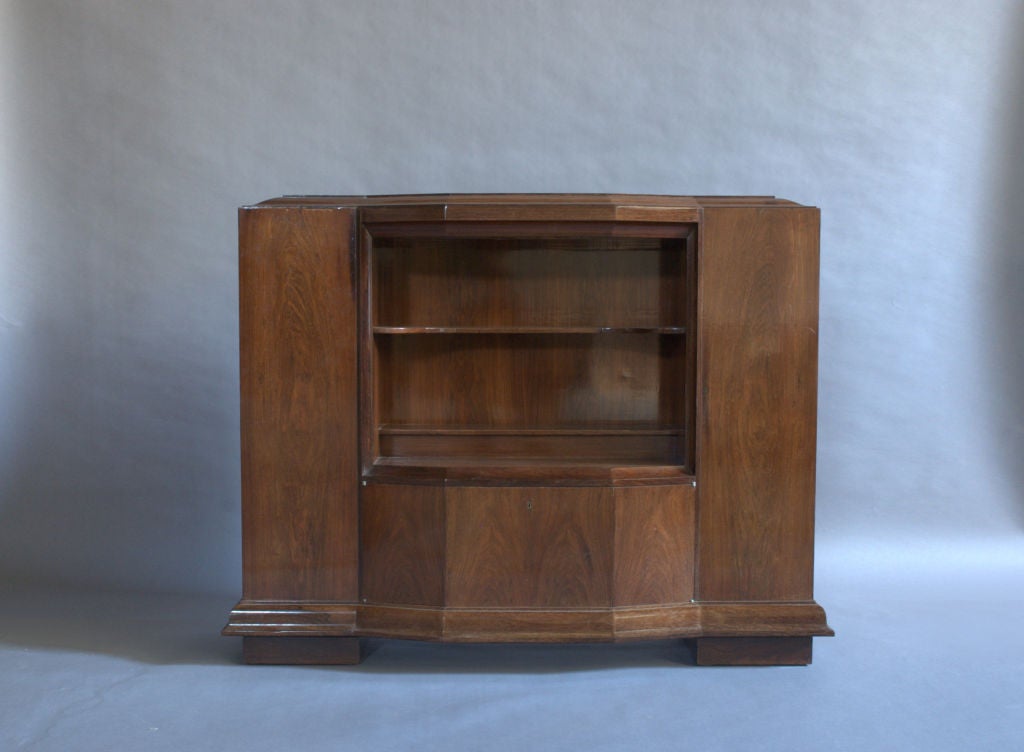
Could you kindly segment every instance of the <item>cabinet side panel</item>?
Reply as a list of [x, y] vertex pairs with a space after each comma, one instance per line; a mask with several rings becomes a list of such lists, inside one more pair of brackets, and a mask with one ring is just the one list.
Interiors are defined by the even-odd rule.
[[244, 595], [249, 599], [266, 599], [355, 601], [358, 595], [358, 495], [356, 296], [353, 275], [353, 211], [349, 209], [243, 209], [240, 214], [240, 332]]
[[698, 362], [698, 562], [697, 591], [699, 600], [807, 600], [812, 598], [816, 416], [819, 212], [815, 208], [706, 208], [699, 267]]

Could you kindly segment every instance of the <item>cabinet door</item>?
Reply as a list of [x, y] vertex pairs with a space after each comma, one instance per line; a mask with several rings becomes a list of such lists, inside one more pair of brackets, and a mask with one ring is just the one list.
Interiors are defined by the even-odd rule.
[[361, 583], [361, 600], [367, 603], [442, 606], [444, 596], [444, 490], [442, 486], [371, 484], [364, 487], [360, 507]]
[[447, 489], [447, 605], [453, 607], [584, 607], [610, 606], [611, 602], [614, 525], [613, 490], [609, 488], [551, 488], [460, 487]]
[[615, 488], [615, 542], [614, 605], [621, 606], [687, 603], [693, 598], [695, 527], [694, 488], [689, 485]]

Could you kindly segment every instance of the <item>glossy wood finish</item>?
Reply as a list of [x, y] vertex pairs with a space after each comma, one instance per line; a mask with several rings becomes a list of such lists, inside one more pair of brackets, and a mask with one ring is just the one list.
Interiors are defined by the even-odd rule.
[[382, 457], [366, 470], [365, 477], [368, 481], [397, 482], [424, 484], [442, 484], [446, 486], [476, 486], [480, 487], [513, 485], [528, 486], [616, 486], [655, 486], [671, 483], [691, 485], [695, 483], [694, 476], [680, 464], [663, 464], [658, 461], [631, 459], [618, 463], [604, 458], [592, 460], [557, 457], [512, 458], [412, 456], [408, 457]]
[[692, 487], [657, 486], [643, 489], [632, 488], [615, 490], [614, 548], [615, 556], [613, 579], [614, 606], [631, 606], [686, 603], [693, 598], [695, 495]]
[[819, 210], [805, 207], [779, 208], [705, 208], [699, 260], [698, 366], [699, 414], [697, 439], [699, 500], [698, 599], [712, 601], [746, 600], [803, 601], [812, 599], [816, 416]]
[[685, 250], [683, 239], [605, 237], [550, 239], [380, 237], [372, 233], [376, 294], [375, 327], [502, 328], [535, 328], [557, 332], [561, 327], [600, 331], [605, 328], [683, 327], [687, 324], [684, 268]]
[[372, 484], [364, 488], [360, 508], [361, 592], [363, 602], [440, 606], [445, 603], [445, 523], [444, 490], [438, 487], [383, 485]]
[[534, 487], [426, 486], [370, 483], [364, 490], [361, 508], [362, 604], [441, 606], [451, 609], [610, 609], [621, 606], [687, 603], [692, 598], [694, 487], [681, 485], [645, 487]]
[[243, 636], [249, 662], [342, 662], [359, 660], [359, 637], [511, 642], [691, 638], [700, 664], [794, 664], [810, 662], [810, 637], [831, 634], [823, 611], [812, 599], [818, 211], [771, 197], [693, 197], [527, 194], [282, 198], [242, 210], [240, 232], [243, 434], [244, 594], [223, 633]]
[[747, 602], [704, 604], [693, 602], [566, 608], [510, 607], [470, 608], [371, 603], [349, 604], [242, 601], [233, 611], [225, 634], [248, 636], [337, 636], [397, 637], [431, 641], [458, 642], [486, 641], [495, 642], [571, 642], [581, 640], [603, 642], [642, 639], [689, 638], [708, 636], [727, 638], [756, 637], [803, 637], [832, 635], [821, 608], [814, 603], [782, 604]]
[[[363, 390], [364, 471], [396, 479], [406, 467], [415, 475], [442, 467], [445, 478], [458, 480], [468, 466], [479, 477], [494, 459], [501, 465], [516, 463], [530, 474], [543, 473], [553, 457], [612, 469], [615, 465], [680, 466], [692, 472], [692, 415], [683, 403], [694, 365], [685, 337], [696, 310], [687, 273], [694, 257], [692, 224], [575, 223], [571, 222], [482, 223], [466, 214], [467, 222], [425, 222], [419, 207], [397, 210], [409, 223], [380, 224], [381, 210], [364, 216], [365, 351]], [[547, 481], [556, 486], [566, 478], [564, 461], [547, 473]], [[627, 430], [608, 430], [614, 424]]]
[[462, 335], [385, 336], [376, 338], [380, 423], [394, 425], [562, 428], [641, 422], [654, 426], [683, 424], [684, 341], [678, 336], [609, 333], [593, 335], [580, 334]]
[[453, 607], [564, 608], [611, 605], [614, 531], [614, 502], [610, 488], [462, 488], [449, 489], [448, 566], [447, 603]]
[[243, 590], [245, 598], [356, 600], [358, 591], [357, 495], [358, 491], [357, 420], [357, 340], [353, 323], [356, 312], [353, 240], [355, 215], [351, 210], [289, 208], [272, 211], [240, 211], [241, 445], [243, 512]]

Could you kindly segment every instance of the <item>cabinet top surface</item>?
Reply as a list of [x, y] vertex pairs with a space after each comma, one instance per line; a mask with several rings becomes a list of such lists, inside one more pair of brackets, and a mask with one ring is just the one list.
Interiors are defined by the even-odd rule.
[[373, 207], [424, 206], [497, 205], [520, 206], [524, 205], [573, 206], [585, 205], [612, 208], [640, 207], [695, 210], [705, 207], [719, 207], [802, 206], [795, 202], [770, 196], [679, 196], [636, 194], [536, 193], [493, 193], [473, 194], [440, 193], [434, 194], [376, 195], [363, 196], [349, 195], [285, 196], [261, 202], [254, 206], [263, 207]]

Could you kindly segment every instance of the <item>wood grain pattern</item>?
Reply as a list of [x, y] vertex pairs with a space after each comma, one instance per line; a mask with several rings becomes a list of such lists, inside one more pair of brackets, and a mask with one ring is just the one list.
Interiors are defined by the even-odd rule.
[[611, 489], [513, 488], [448, 488], [447, 493], [448, 524], [447, 537], [448, 562], [446, 604], [456, 607], [572, 607], [610, 605], [614, 514]]
[[404, 222], [397, 221], [384, 223], [362, 223], [362, 229], [373, 238], [460, 239], [523, 239], [536, 240], [541, 237], [547, 241], [590, 239], [594, 238], [665, 239], [684, 239], [690, 236], [694, 229], [694, 223], [608, 222], [604, 221], [582, 222], [534, 222], [514, 221], [492, 222], [463, 222], [453, 221], [431, 222]]
[[352, 665], [360, 663], [363, 657], [362, 641], [358, 638], [320, 637], [244, 637], [243, 642], [243, 659], [245, 663], [259, 665]]
[[653, 238], [599, 237], [587, 238], [444, 238], [401, 237], [375, 239], [373, 256], [376, 279], [376, 327], [591, 327], [685, 327], [685, 308], [684, 241]]
[[356, 604], [329, 602], [253, 601], [241, 600], [230, 613], [228, 625], [222, 630], [224, 635], [241, 636], [349, 636], [354, 633], [356, 625]]
[[817, 604], [783, 604], [748, 602], [713, 604], [686, 603], [620, 606], [542, 607], [445, 607], [370, 603], [346, 604], [291, 602], [243, 602], [234, 610], [224, 634], [263, 637], [334, 636], [385, 637], [458, 642], [480, 640], [500, 642], [540, 641], [569, 642], [582, 639], [603, 641], [692, 637], [803, 637], [832, 635]]
[[518, 433], [510, 430], [500, 433], [457, 433], [447, 434], [434, 432], [393, 434], [380, 432], [380, 455], [387, 457], [501, 458], [543, 461], [550, 458], [560, 458], [566, 461], [588, 460], [610, 464], [645, 462], [667, 464], [678, 462], [681, 456], [680, 443], [681, 429], [666, 433], [659, 429], [649, 434], [625, 431], [621, 434], [585, 435], [578, 433], [559, 433], [555, 428], [548, 434], [538, 434], [530, 432]]
[[694, 222], [700, 214], [696, 208], [688, 207], [647, 206], [643, 205], [619, 206], [608, 203], [578, 203], [566, 205], [552, 205], [533, 203], [492, 203], [488, 204], [458, 203], [454, 202], [446, 206], [445, 219], [451, 221], [523, 221], [527, 222], [558, 221], [574, 222], [603, 221], [664, 222]]
[[443, 605], [444, 601], [445, 521], [444, 492], [440, 487], [373, 484], [363, 488], [360, 507], [361, 601], [383, 604]]
[[807, 208], [715, 208], [705, 208], [699, 264], [698, 363], [699, 410], [698, 429], [699, 553], [697, 598], [705, 601], [736, 600], [806, 601], [812, 598], [818, 284], [818, 210]]
[[585, 427], [591, 424], [640, 421], [662, 425], [682, 425], [683, 368], [685, 352], [683, 338], [656, 334], [544, 335], [441, 334], [418, 337], [379, 337], [377, 363], [380, 423], [449, 426], [521, 427]]
[[614, 603], [618, 606], [649, 604], [668, 604], [688, 602], [693, 597], [694, 523], [694, 487], [681, 485], [615, 489], [614, 493], [615, 503], [615, 534]]
[[754, 202], [761, 204], [770, 204], [780, 200], [767, 196], [703, 197], [645, 194], [568, 193], [519, 193], [515, 194], [489, 193], [438, 193], [430, 194], [335, 195], [331, 196], [285, 196], [262, 201], [260, 206], [326, 206], [349, 207], [438, 207], [442, 209], [452, 204], [498, 204], [573, 205], [580, 204], [622, 207], [638, 206], [699, 208], [705, 202], [718, 200]]
[[632, 459], [628, 463], [618, 464], [604, 459], [593, 461], [556, 457], [534, 458], [492, 458], [412, 456], [414, 457], [380, 457], [365, 476], [369, 482], [437, 484], [453, 487], [466, 486], [519, 486], [523, 487], [546, 486], [584, 487], [591, 486], [614, 487], [651, 486], [670, 484], [693, 484], [694, 476], [679, 464], [667, 464]]
[[430, 608], [389, 605], [368, 604], [358, 607], [358, 627], [360, 635], [393, 638], [437, 641], [443, 639], [448, 610], [443, 608]]
[[241, 210], [240, 215], [240, 321], [244, 598], [287, 598], [356, 600], [358, 584], [357, 495], [357, 352], [354, 320], [356, 309], [352, 251], [353, 213], [347, 210], [305, 209]]
[[826, 622], [824, 610], [817, 604], [812, 601], [803, 603], [743, 602], [701, 603], [701, 618], [702, 634], [708, 636], [776, 636], [799, 635], [830, 636], [834, 634]]

